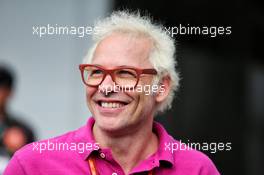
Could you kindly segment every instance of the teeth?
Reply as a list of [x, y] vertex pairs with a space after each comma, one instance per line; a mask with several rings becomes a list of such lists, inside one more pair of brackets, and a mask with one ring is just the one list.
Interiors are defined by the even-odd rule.
[[121, 103], [113, 102], [101, 102], [101, 106], [105, 108], [119, 108], [123, 106], [125, 106]]

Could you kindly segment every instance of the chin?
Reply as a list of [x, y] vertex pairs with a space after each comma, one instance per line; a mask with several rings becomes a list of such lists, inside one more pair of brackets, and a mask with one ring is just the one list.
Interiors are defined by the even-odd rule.
[[120, 131], [124, 129], [126, 129], [127, 125], [123, 122], [125, 121], [120, 121], [114, 118], [107, 118], [100, 116], [98, 116], [97, 120], [95, 116], [95, 118], [97, 125], [101, 130], [114, 132]]

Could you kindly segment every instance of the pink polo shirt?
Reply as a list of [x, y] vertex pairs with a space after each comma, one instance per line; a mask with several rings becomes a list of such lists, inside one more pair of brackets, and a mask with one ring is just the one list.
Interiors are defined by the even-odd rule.
[[[32, 143], [25, 146], [15, 153], [4, 173], [4, 175], [91, 175], [90, 169], [87, 160], [90, 156], [93, 156], [95, 160], [96, 168], [100, 175], [125, 175], [121, 167], [114, 159], [110, 149], [100, 149], [99, 144], [95, 142], [92, 132], [92, 128], [95, 121], [91, 116], [86, 125], [74, 131], [69, 132], [61, 136], [50, 139]], [[170, 136], [161, 125], [154, 121], [153, 130], [157, 135], [159, 139], [159, 147], [156, 153], [138, 164], [129, 174], [142, 175], [147, 174], [148, 171], [153, 170], [153, 175], [219, 175], [219, 173], [210, 159], [201, 152], [193, 150], [182, 150], [176, 149], [175, 144], [179, 143]]]

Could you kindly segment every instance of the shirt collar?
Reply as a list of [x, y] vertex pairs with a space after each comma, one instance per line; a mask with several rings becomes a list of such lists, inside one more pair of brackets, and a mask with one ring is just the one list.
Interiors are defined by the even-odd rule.
[[[153, 131], [157, 134], [159, 141], [159, 146], [157, 152], [154, 154], [156, 159], [159, 160], [160, 164], [163, 161], [165, 161], [171, 164], [172, 165], [174, 165], [174, 158], [173, 154], [169, 151], [166, 151], [165, 147], [167, 143], [173, 142], [173, 138], [169, 135], [163, 127], [162, 125], [157, 122], [154, 122], [153, 125]], [[92, 117], [90, 117], [87, 122], [86, 125], [78, 129], [77, 133], [76, 131], [75, 139], [77, 143], [83, 142], [81, 143], [87, 143], [96, 144], [96, 142], [94, 138], [92, 129], [95, 122], [94, 118]], [[93, 151], [97, 151], [98, 150], [94, 150], [90, 149], [92, 150], [85, 150], [83, 153], [79, 153], [81, 157], [85, 160], [86, 160]]]
[[[78, 129], [75, 135], [75, 142], [78, 143], [88, 143], [94, 145], [96, 144], [96, 142], [93, 136], [93, 131], [92, 131], [95, 121], [93, 117], [90, 117], [87, 122], [86, 125]], [[79, 153], [81, 157], [85, 160], [87, 159], [92, 152], [96, 151], [98, 150], [92, 149], [85, 149], [85, 151], [80, 153]]]
[[166, 131], [162, 125], [157, 122], [154, 122], [153, 125], [153, 131], [157, 134], [159, 141], [159, 146], [157, 152], [155, 154], [156, 159], [159, 160], [160, 164], [163, 161], [167, 162], [172, 165], [174, 165], [174, 156], [171, 152], [171, 151], [166, 150], [166, 145], [173, 142], [174, 140]]

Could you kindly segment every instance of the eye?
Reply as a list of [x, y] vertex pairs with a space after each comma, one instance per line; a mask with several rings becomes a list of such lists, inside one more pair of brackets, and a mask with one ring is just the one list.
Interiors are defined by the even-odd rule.
[[116, 75], [121, 78], [136, 78], [137, 76], [137, 75], [136, 71], [128, 69], [122, 69], [124, 70], [120, 70], [116, 72]]
[[94, 69], [96, 70], [91, 70], [90, 72], [90, 76], [94, 77], [103, 75], [103, 71], [99, 69]]

